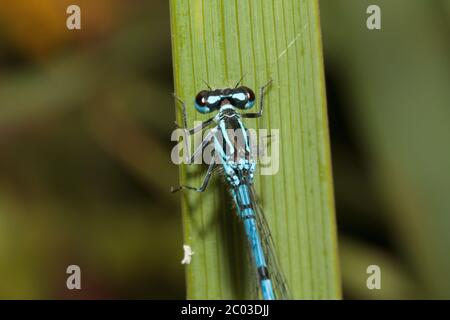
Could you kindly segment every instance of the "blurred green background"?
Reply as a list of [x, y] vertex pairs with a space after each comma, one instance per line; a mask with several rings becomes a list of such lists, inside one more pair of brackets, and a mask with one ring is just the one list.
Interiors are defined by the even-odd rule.
[[[0, 298], [185, 298], [182, 258], [182, 233], [179, 197], [169, 193], [170, 186], [177, 184], [178, 168], [170, 162], [170, 135], [175, 117], [174, 112], [170, 39], [169, 8], [166, 0], [0, 0], [0, 272], [3, 276], [0, 285]], [[450, 0], [398, 0], [392, 1], [320, 0], [321, 9], [339, 236], [339, 246], [345, 299], [371, 299], [450, 298], [450, 147], [450, 48], [449, 44]], [[69, 4], [79, 4], [82, 11], [82, 31], [70, 31], [65, 28], [66, 9]], [[82, 272], [82, 290], [66, 290], [66, 267], [71, 264], [80, 265]], [[382, 31], [369, 31], [366, 26], [368, 4], [378, 4], [382, 11]], [[366, 268], [372, 264], [380, 265], [382, 274], [382, 290], [368, 290]]]

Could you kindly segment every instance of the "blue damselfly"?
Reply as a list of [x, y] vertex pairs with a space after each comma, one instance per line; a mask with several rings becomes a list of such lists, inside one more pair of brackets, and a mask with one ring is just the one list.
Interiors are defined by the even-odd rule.
[[[200, 187], [182, 186], [172, 189], [172, 192], [187, 189], [202, 192], [206, 190], [213, 172], [220, 171], [223, 175], [235, 205], [237, 213], [242, 222], [248, 242], [259, 290], [259, 294], [264, 300], [283, 299], [289, 299], [289, 293], [285, 279], [280, 269], [272, 238], [262, 210], [258, 203], [253, 184], [256, 167], [256, 162], [253, 157], [248, 132], [242, 121], [243, 118], [259, 118], [263, 115], [265, 89], [271, 84], [271, 80], [260, 89], [259, 102], [259, 111], [252, 113], [241, 113], [240, 110], [247, 110], [253, 107], [255, 103], [255, 94], [250, 88], [237, 85], [233, 88], [219, 89], [214, 90], [208, 86], [209, 90], [200, 91], [195, 98], [195, 109], [202, 114], [217, 112], [215, 116], [203, 122], [199, 125], [191, 129], [187, 129], [186, 105], [182, 100], [176, 97], [182, 104], [183, 128], [187, 134], [191, 135], [212, 126], [211, 130], [202, 142], [198, 150], [201, 151], [212, 142], [214, 156], [219, 161], [212, 161], [209, 165], [206, 175]], [[192, 163], [196, 153], [193, 154], [190, 163]], [[233, 135], [229, 134], [231, 129]]]

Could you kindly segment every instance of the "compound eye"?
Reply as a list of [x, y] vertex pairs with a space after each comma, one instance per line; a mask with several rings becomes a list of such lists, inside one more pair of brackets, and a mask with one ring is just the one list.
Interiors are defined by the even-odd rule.
[[204, 114], [208, 113], [212, 111], [209, 107], [208, 104], [208, 100], [209, 92], [204, 90], [205, 91], [200, 91], [197, 95], [195, 99], [195, 107], [197, 111]]
[[208, 101], [208, 94], [209, 92], [205, 90], [203, 90], [198, 93], [195, 99], [196, 105], [198, 105], [200, 107], [204, 107], [207, 105]]
[[245, 93], [246, 93], [248, 101], [250, 102], [254, 102], [255, 100], [255, 95], [254, 93], [250, 88], [246, 87], [241, 87], [243, 88]]
[[235, 94], [233, 94], [234, 101], [236, 102], [237, 107], [243, 109], [247, 109], [251, 108], [254, 104], [255, 100], [255, 95], [253, 91], [249, 88], [243, 86], [237, 89]]

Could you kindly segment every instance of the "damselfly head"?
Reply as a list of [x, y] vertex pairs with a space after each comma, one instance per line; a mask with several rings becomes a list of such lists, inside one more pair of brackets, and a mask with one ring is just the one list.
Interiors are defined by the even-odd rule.
[[204, 113], [209, 113], [213, 111], [218, 110], [224, 103], [228, 103], [235, 107], [239, 109], [247, 109], [251, 108], [254, 104], [255, 100], [255, 95], [253, 91], [249, 88], [244, 86], [239, 86], [241, 87], [231, 89], [231, 88], [211, 90], [203, 90], [199, 92], [196, 96], [195, 101], [195, 107], [199, 112]]

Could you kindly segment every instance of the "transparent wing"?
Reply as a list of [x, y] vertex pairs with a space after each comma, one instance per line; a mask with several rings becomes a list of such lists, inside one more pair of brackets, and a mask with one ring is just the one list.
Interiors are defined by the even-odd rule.
[[273, 283], [273, 286], [277, 300], [288, 300], [292, 299], [285, 277], [280, 266], [272, 236], [263, 211], [257, 200], [257, 196], [252, 184], [250, 190], [253, 205], [256, 215], [256, 221], [261, 239], [263, 250], [265, 255], [269, 273]]
[[250, 299], [253, 300], [258, 300], [262, 298], [260, 290], [259, 276], [258, 275], [257, 270], [255, 267], [255, 261], [253, 256], [251, 253], [251, 244], [249, 240], [247, 238], [247, 244], [248, 244], [246, 252], [247, 252], [247, 258], [249, 262], [249, 266], [251, 267], [248, 268], [249, 274], [249, 278], [252, 279], [250, 286]]

